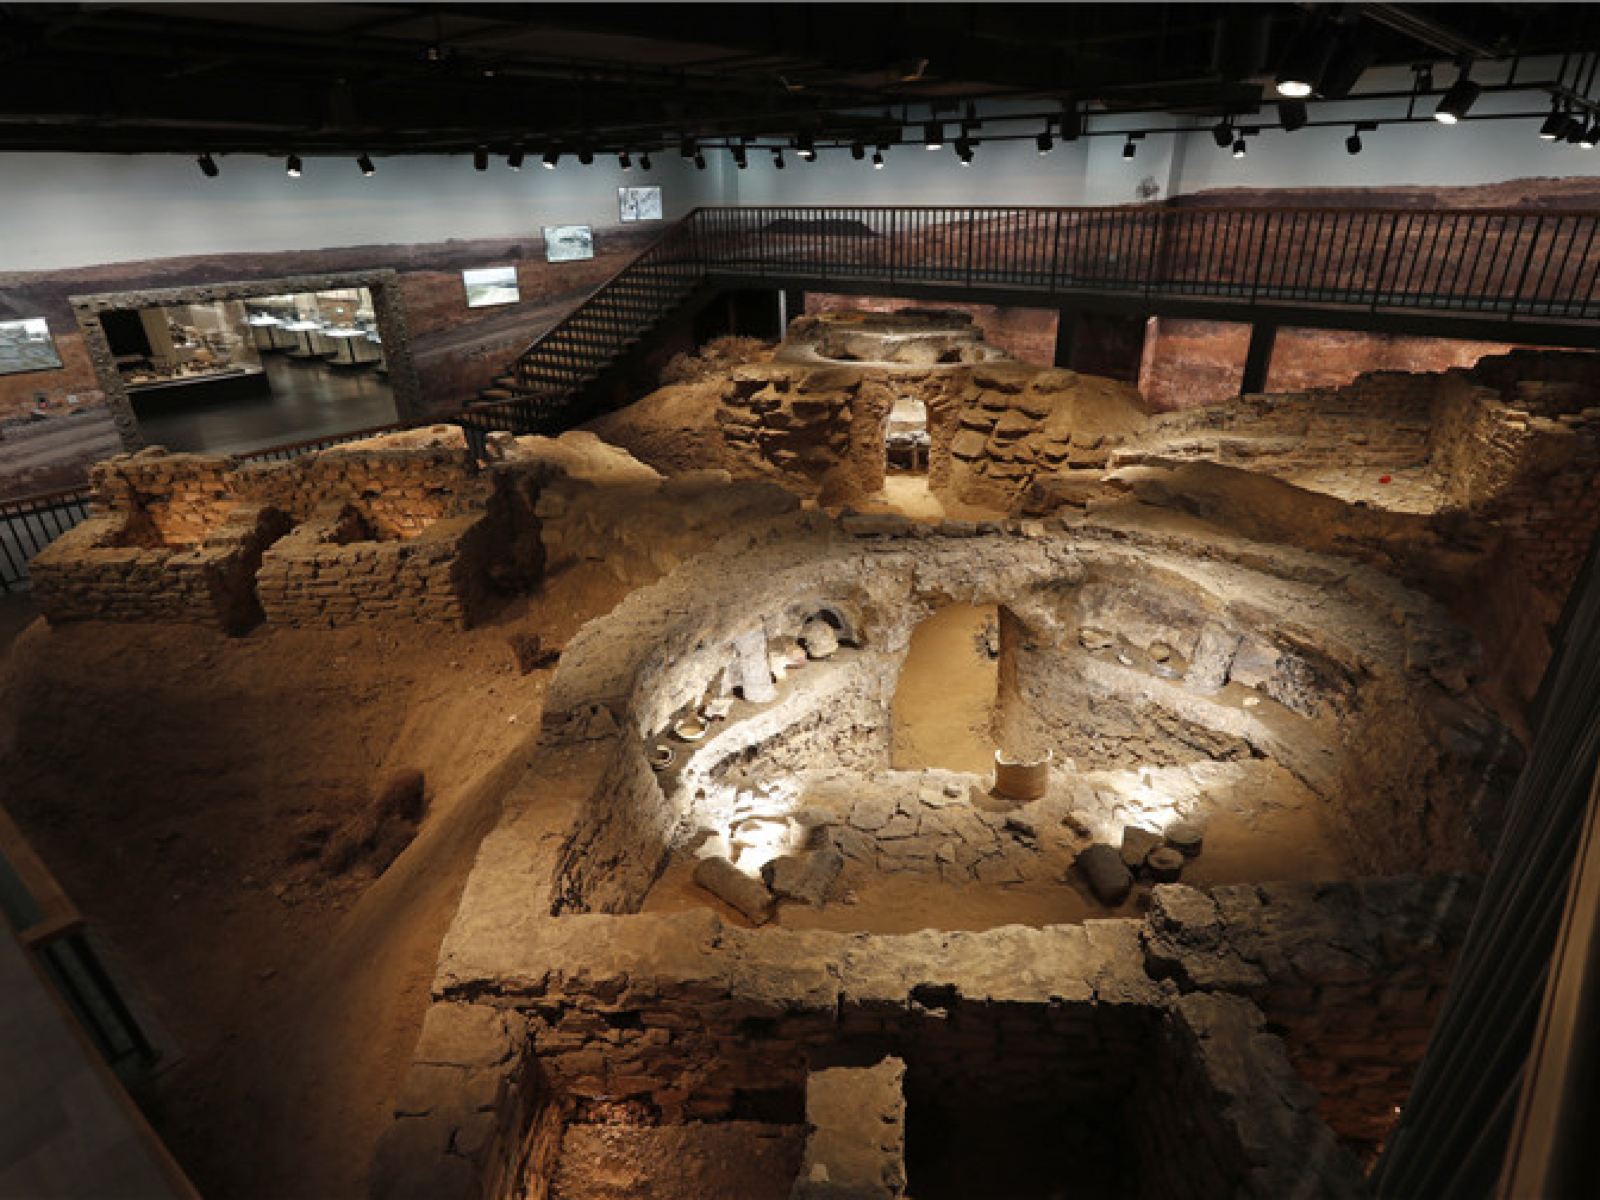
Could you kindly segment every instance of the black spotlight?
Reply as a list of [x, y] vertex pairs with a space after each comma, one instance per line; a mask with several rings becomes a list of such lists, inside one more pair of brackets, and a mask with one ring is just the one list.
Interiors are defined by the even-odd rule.
[[816, 153], [813, 135], [808, 132], [803, 132], [796, 138], [796, 148], [800, 157], [808, 162], [815, 161]]
[[577, 157], [581, 165], [586, 166], [592, 165], [594, 161], [594, 154], [592, 149], [585, 147], [580, 150]]
[[640, 159], [640, 166], [641, 170], [647, 172], [652, 170], [652, 163], [648, 153], [642, 153]]
[[1448, 125], [1453, 125], [1465, 117], [1481, 93], [1481, 87], [1468, 77], [1470, 64], [1461, 67], [1461, 74], [1446, 92], [1434, 114], [1435, 120]]
[[1551, 111], [1544, 121], [1540, 128], [1538, 136], [1543, 140], [1552, 141], [1558, 140], [1564, 135], [1568, 116], [1559, 106], [1559, 102], [1553, 99]]
[[682, 159], [687, 160], [692, 160], [698, 151], [698, 146], [695, 138], [689, 137], [684, 137], [680, 142], [679, 152]]
[[1282, 126], [1285, 132], [1294, 132], [1304, 127], [1308, 120], [1308, 107], [1302, 100], [1280, 99], [1276, 104]]
[[199, 154], [196, 161], [203, 175], [208, 178], [214, 178], [221, 174], [218, 167], [210, 152]]
[[1236, 159], [1245, 157], [1248, 152], [1248, 148], [1246, 140], [1241, 134], [1234, 142], [1232, 148], [1232, 156]]
[[786, 164], [781, 147], [772, 147], [773, 165], [776, 170], [782, 170], [786, 168]]
[[1422, 94], [1432, 93], [1434, 86], [1434, 82], [1431, 64], [1424, 63], [1415, 68], [1416, 78], [1415, 84], [1417, 93]]
[[1221, 149], [1226, 149], [1230, 147], [1234, 138], [1232, 126], [1225, 118], [1212, 128], [1212, 135], [1216, 146]]
[[299, 178], [302, 174], [302, 162], [298, 155], [294, 154], [289, 154], [286, 159], [286, 174], [292, 178]]
[[554, 170], [559, 162], [560, 156], [560, 151], [556, 149], [550, 149], [542, 156], [542, 164], [546, 170]]
[[1361, 153], [1363, 146], [1359, 131], [1357, 131], [1348, 136], [1345, 141], [1345, 147], [1348, 155], [1357, 155]]
[[473, 158], [473, 166], [476, 171], [486, 171], [488, 167], [489, 156], [485, 148], [480, 147], [474, 151]]
[[[369, 155], [364, 152], [355, 160], [359, 170], [364, 177], [372, 177], [375, 173], [375, 167]], [[518, 166], [513, 169], [519, 169], [521, 160], [521, 152], [517, 151], [512, 154]]]
[[873, 153], [872, 160], [873, 169], [877, 170], [881, 170], [885, 167], [885, 162], [883, 154], [880, 149]]
[[741, 143], [730, 148], [737, 168], [744, 171], [748, 166], [748, 158], [746, 148]]
[[1122, 153], [1122, 157], [1126, 160], [1131, 160], [1136, 156], [1137, 150], [1135, 140], [1130, 135], [1123, 148]]
[[632, 160], [630, 154], [626, 152], [620, 152], [618, 158], [619, 169], [624, 172], [631, 171], [632, 165]]
[[519, 147], [512, 150], [507, 156], [507, 165], [510, 170], [515, 171], [521, 171], [525, 157], [524, 151]]
[[707, 165], [706, 160], [703, 153], [697, 151], [693, 159], [694, 166], [701, 171], [705, 170]]
[[966, 167], [970, 166], [974, 159], [974, 149], [972, 143], [963, 136], [955, 141], [955, 150], [961, 166]]
[[1054, 147], [1054, 142], [1048, 125], [1035, 139], [1037, 151], [1040, 156], [1050, 155]]
[[1600, 118], [1590, 122], [1580, 136], [1578, 144], [1583, 148], [1590, 149], [1594, 148], [1600, 139]]
[[943, 130], [943, 123], [938, 121], [927, 121], [924, 127], [924, 144], [926, 149], [932, 151], [941, 149], [944, 145]]
[[865, 146], [860, 142], [854, 142], [851, 147], [851, 156], [854, 161], [862, 161], [865, 157]]

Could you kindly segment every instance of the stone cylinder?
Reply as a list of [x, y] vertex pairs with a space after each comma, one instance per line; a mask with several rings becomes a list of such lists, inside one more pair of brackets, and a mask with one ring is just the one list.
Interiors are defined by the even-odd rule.
[[1002, 750], [996, 750], [994, 755], [995, 767], [994, 791], [1005, 798], [1025, 802], [1042, 797], [1048, 791], [1050, 766], [1053, 759], [1053, 751], [1047, 750], [1043, 758], [1028, 760], [1011, 759]]

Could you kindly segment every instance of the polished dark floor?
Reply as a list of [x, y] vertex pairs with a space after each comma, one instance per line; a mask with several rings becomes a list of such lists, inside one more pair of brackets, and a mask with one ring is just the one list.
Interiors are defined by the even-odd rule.
[[395, 422], [397, 418], [392, 390], [375, 369], [335, 370], [318, 361], [295, 361], [282, 354], [263, 355], [265, 374], [258, 393], [183, 404], [164, 404], [160, 411], [143, 412], [136, 393], [134, 401], [145, 443], [180, 452], [237, 453]]

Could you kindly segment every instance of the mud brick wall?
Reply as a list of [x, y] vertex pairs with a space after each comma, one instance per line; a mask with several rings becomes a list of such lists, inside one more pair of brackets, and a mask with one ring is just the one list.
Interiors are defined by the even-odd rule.
[[1570, 588], [1600, 525], [1600, 355], [1520, 351], [1438, 378], [1434, 411], [1434, 460], [1456, 504], [1507, 529], [1533, 584], [1559, 598]]
[[283, 533], [286, 524], [275, 511], [248, 507], [237, 508], [200, 543], [187, 547], [126, 545], [128, 528], [142, 515], [125, 513], [91, 518], [58, 539], [35, 558], [31, 568], [34, 604], [53, 623], [86, 620], [202, 624], [237, 633], [258, 621], [261, 616], [254, 589], [254, 577], [264, 549]]
[[250, 463], [239, 467], [229, 480], [240, 495], [279, 508], [298, 521], [308, 520], [331, 505], [351, 504], [382, 538], [408, 538], [420, 533], [436, 521], [482, 508], [491, 489], [486, 476], [480, 476], [458, 429], [449, 444], [400, 444], [375, 448], [371, 442], [340, 446], [287, 462]]
[[97, 511], [122, 514], [135, 518], [124, 530], [123, 536], [128, 543], [185, 547], [196, 545], [240, 503], [229, 484], [230, 459], [192, 454], [167, 454], [153, 448], [133, 455], [122, 455], [95, 465], [89, 474]]
[[1217, 887], [1208, 894], [1178, 884], [1155, 888], [1145, 942], [1152, 971], [1186, 989], [1237, 993], [1257, 1001], [1273, 1030], [1282, 1034], [1296, 1070], [1321, 1094], [1320, 1113], [1331, 1128], [1356, 1150], [1368, 1154], [1382, 1143], [1406, 1099], [1477, 898], [1477, 887], [1464, 876], [1359, 879], [1332, 883], [1278, 883]]
[[402, 620], [467, 627], [475, 617], [484, 591], [483, 580], [487, 549], [482, 517], [472, 516], [433, 520], [424, 531], [405, 540], [364, 541], [341, 544], [333, 540], [335, 525], [331, 520], [306, 523], [272, 547], [263, 558], [257, 582], [261, 605], [270, 624], [286, 626], [341, 626], [372, 620]]

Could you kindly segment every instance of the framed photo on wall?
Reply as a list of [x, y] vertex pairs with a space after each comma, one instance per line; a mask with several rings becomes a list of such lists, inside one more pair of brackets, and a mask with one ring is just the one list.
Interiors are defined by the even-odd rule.
[[515, 266], [474, 269], [466, 269], [462, 271], [467, 307], [471, 308], [519, 303], [520, 295]]
[[658, 186], [618, 187], [620, 220], [624, 222], [654, 221], [663, 219], [662, 189]]
[[21, 373], [62, 368], [62, 362], [45, 319], [35, 317], [0, 322], [0, 375]]
[[588, 225], [543, 226], [547, 262], [560, 262], [593, 259], [594, 251], [592, 229]]

